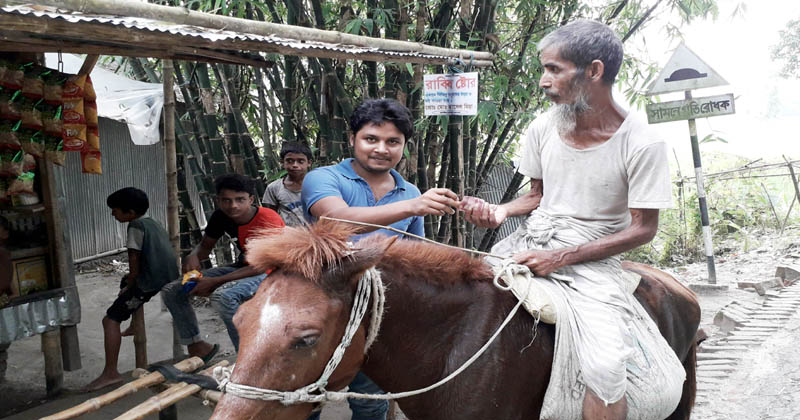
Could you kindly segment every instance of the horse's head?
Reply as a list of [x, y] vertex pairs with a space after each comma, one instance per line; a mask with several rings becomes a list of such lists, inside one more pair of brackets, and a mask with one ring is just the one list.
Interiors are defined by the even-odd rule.
[[[341, 339], [348, 321], [355, 288], [362, 274], [379, 260], [394, 240], [370, 241], [370, 247], [351, 249], [346, 242], [355, 230], [340, 224], [323, 221], [309, 228], [285, 228], [279, 231], [266, 232], [263, 236], [248, 243], [248, 263], [260, 269], [276, 268], [261, 285], [255, 296], [240, 307], [233, 320], [240, 334], [240, 349], [230, 382], [270, 390], [293, 391], [317, 381]], [[305, 419], [313, 408], [311, 404], [284, 405], [279, 402], [265, 402], [225, 394], [214, 412], [213, 419]], [[328, 382], [327, 390], [337, 390], [346, 386], [360, 369], [364, 354], [365, 334], [363, 325], [355, 335], [342, 360]]]

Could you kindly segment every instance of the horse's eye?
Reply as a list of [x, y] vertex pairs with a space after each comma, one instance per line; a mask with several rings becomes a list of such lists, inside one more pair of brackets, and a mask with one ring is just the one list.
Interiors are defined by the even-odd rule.
[[291, 349], [300, 349], [309, 348], [313, 346], [318, 342], [319, 335], [310, 335], [302, 337], [295, 340], [291, 345]]

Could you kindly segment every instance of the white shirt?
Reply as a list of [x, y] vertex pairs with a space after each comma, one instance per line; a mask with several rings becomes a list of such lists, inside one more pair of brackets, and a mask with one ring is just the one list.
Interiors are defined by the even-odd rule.
[[543, 180], [543, 196], [539, 208], [555, 216], [567, 216], [608, 229], [608, 234], [620, 231], [630, 224], [630, 209], [637, 208], [658, 209], [672, 207], [671, 187], [666, 143], [651, 130], [641, 117], [629, 113], [615, 134], [602, 144], [586, 149], [576, 149], [568, 145], [562, 140], [552, 119], [552, 113], [548, 112], [535, 120], [528, 128], [523, 143], [520, 173], [529, 177]]

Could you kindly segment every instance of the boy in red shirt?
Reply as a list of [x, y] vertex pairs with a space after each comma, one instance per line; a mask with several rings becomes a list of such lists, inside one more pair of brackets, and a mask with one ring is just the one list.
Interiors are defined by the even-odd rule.
[[181, 281], [175, 281], [165, 286], [162, 290], [163, 299], [172, 316], [179, 335], [180, 343], [187, 345], [189, 356], [198, 356], [209, 362], [219, 349], [218, 343], [213, 345], [201, 339], [196, 316], [189, 300], [189, 295], [210, 296], [212, 306], [216, 309], [225, 324], [234, 347], [238, 351], [239, 337], [233, 322], [233, 316], [240, 305], [254, 295], [266, 274], [248, 265], [245, 259], [248, 239], [261, 230], [267, 228], [284, 227], [284, 222], [276, 212], [268, 208], [255, 206], [252, 179], [238, 174], [229, 174], [218, 177], [215, 181], [217, 208], [208, 222], [201, 242], [190, 254], [183, 258], [182, 271], [201, 270], [201, 261], [207, 258], [220, 237], [226, 233], [235, 242], [240, 252], [238, 261], [232, 265], [204, 270], [195, 287], [188, 293], [184, 291]]

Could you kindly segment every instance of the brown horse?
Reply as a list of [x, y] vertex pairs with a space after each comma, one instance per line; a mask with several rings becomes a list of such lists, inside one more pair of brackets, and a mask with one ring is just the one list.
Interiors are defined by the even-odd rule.
[[[317, 381], [343, 335], [358, 280], [368, 267], [377, 266], [386, 287], [386, 307], [378, 338], [364, 356], [366, 317], [326, 388], [334, 391], [347, 386], [360, 368], [387, 392], [401, 392], [427, 387], [456, 370], [488, 340], [516, 303], [514, 296], [493, 286], [491, 270], [484, 262], [464, 252], [418, 241], [388, 239], [376, 234], [357, 243], [358, 251], [348, 253], [347, 239], [354, 233], [351, 228], [323, 221], [310, 228], [286, 228], [281, 234], [260, 238], [250, 242], [248, 260], [258, 268], [279, 267], [262, 284], [254, 297], [242, 306], [233, 319], [241, 336], [240, 349], [231, 382], [267, 389], [291, 391]], [[489, 349], [467, 369], [448, 383], [427, 393], [398, 400], [398, 404], [409, 419], [505, 419], [538, 419], [549, 377], [553, 356], [554, 326], [539, 322], [533, 343], [534, 318], [520, 310]], [[687, 377], [679, 406], [669, 419], [689, 419], [695, 395], [695, 339], [701, 313], [695, 295], [669, 275], [641, 264], [625, 263], [625, 267], [642, 275], [642, 281], [635, 292], [685, 367]], [[311, 403], [292, 405], [247, 399], [225, 394], [214, 412], [213, 419], [306, 419], [313, 407]]]

